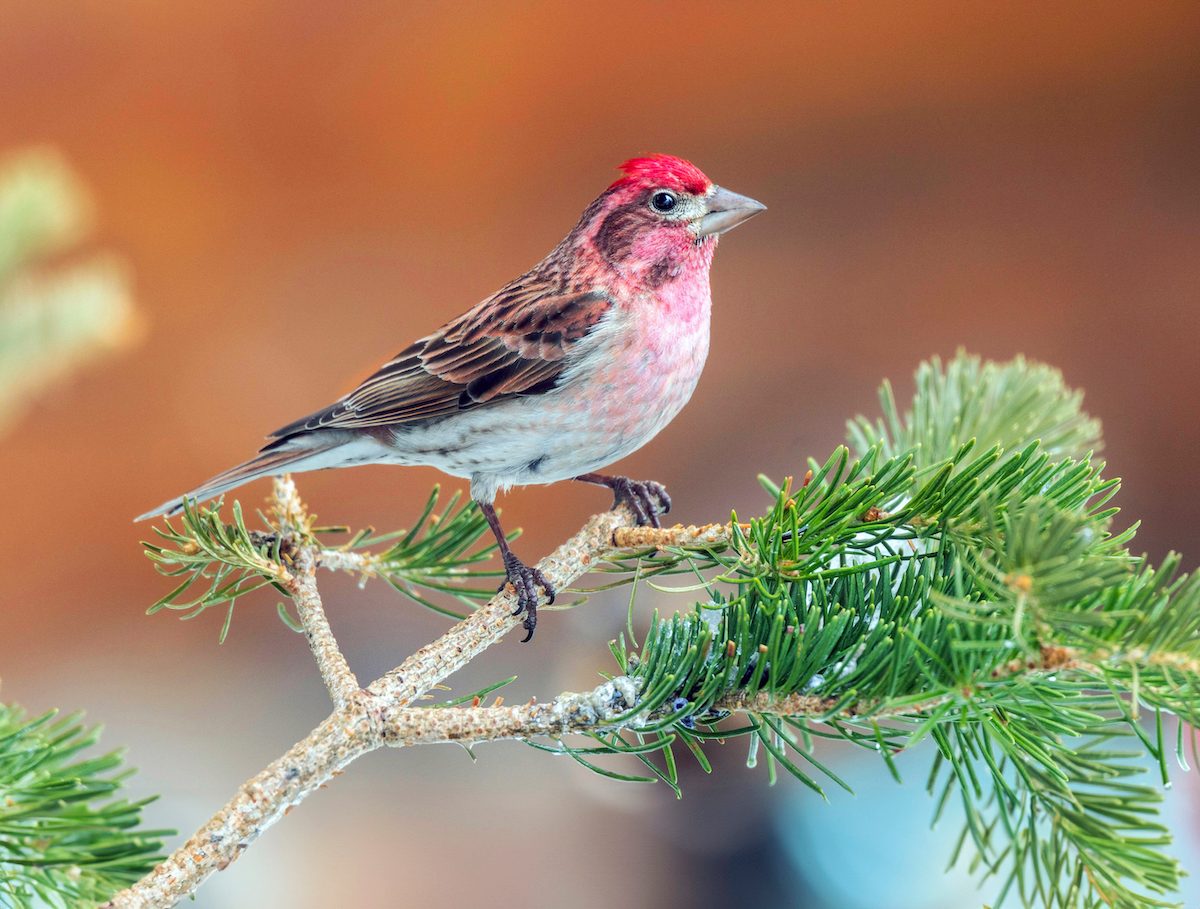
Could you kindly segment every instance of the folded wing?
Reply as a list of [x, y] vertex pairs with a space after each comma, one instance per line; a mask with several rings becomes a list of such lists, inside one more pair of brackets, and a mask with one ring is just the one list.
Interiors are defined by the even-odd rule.
[[322, 429], [367, 429], [445, 416], [515, 396], [544, 393], [554, 387], [567, 364], [569, 351], [610, 313], [613, 303], [607, 295], [598, 291], [564, 292], [559, 287], [551, 291], [535, 282], [512, 284], [433, 334], [418, 341], [393, 358], [351, 392], [332, 405], [274, 431], [268, 449], [297, 434]]

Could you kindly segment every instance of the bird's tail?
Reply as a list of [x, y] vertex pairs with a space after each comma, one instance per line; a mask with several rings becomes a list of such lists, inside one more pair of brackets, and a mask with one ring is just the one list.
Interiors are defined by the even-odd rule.
[[182, 511], [184, 498], [203, 502], [258, 478], [289, 472], [298, 472], [330, 466], [329, 452], [338, 446], [337, 441], [317, 447], [310, 443], [302, 447], [269, 448], [250, 460], [229, 469], [211, 478], [198, 487], [155, 508], [137, 517], [135, 522], [162, 515], [170, 516]]

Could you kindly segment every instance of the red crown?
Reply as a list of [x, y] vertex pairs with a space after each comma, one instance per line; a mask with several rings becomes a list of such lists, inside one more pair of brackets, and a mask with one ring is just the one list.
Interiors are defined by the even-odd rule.
[[628, 185], [662, 188], [698, 195], [706, 194], [712, 183], [700, 169], [686, 159], [664, 154], [633, 158], [620, 165], [623, 177], [614, 182], [613, 187]]

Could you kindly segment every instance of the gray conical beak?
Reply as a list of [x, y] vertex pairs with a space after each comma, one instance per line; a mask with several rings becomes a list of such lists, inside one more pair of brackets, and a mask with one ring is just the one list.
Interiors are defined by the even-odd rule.
[[702, 237], [727, 232], [765, 209], [765, 205], [749, 197], [736, 193], [716, 185], [707, 200], [706, 211], [699, 223], [698, 236]]

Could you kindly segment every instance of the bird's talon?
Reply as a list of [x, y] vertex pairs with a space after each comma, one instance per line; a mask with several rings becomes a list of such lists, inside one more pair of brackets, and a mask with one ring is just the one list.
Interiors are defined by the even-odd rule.
[[536, 625], [536, 621], [530, 621], [528, 617], [523, 624], [523, 626], [526, 630], [526, 635], [521, 639], [521, 643], [527, 643], [533, 638]]
[[556, 592], [554, 587], [539, 569], [527, 566], [514, 556], [505, 557], [505, 568], [509, 578], [501, 589], [510, 583], [517, 598], [517, 604], [511, 615], [516, 616], [524, 614], [523, 626], [528, 633], [522, 642], [531, 641], [537, 622], [537, 613], [539, 594], [539, 587], [545, 594], [548, 606], [554, 603]]
[[615, 496], [614, 505], [628, 504], [632, 510], [639, 526], [651, 525], [656, 528], [662, 527], [659, 515], [669, 512], [671, 505], [671, 500], [664, 486], [656, 481], [638, 481], [623, 477], [615, 477], [612, 484]]

